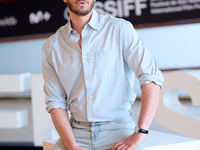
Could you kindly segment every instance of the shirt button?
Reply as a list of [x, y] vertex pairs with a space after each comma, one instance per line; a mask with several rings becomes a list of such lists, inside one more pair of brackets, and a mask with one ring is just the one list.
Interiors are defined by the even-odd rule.
[[87, 80], [91, 78], [90, 77], [86, 77]]
[[88, 96], [89, 99], [93, 98], [91, 97], [93, 96]]
[[90, 120], [92, 117], [93, 116], [89, 116]]
[[85, 59], [88, 57], [84, 56], [82, 57]]

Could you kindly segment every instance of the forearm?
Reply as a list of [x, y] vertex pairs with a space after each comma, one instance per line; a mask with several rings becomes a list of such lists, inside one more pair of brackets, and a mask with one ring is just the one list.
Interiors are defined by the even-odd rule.
[[72, 130], [69, 119], [67, 110], [62, 109], [58, 108], [54, 108], [56, 109], [52, 109], [50, 113], [51, 113], [51, 117], [55, 127], [63, 142], [66, 148], [70, 150], [71, 149], [75, 149], [76, 145], [77, 146]]
[[154, 117], [157, 107], [158, 103], [160, 90], [160, 86], [155, 84], [156, 83], [152, 82], [143, 86], [142, 87], [142, 96], [141, 94], [142, 103], [141, 110], [139, 118], [138, 123], [139, 126], [144, 129], [148, 129], [150, 126]]
[[[138, 124], [141, 128], [146, 129], [148, 129], [154, 117], [156, 110], [159, 97], [160, 86], [156, 85], [156, 84], [152, 82], [148, 84], [142, 86], [142, 105], [139, 119]], [[133, 149], [137, 147], [138, 145], [142, 143], [146, 136], [146, 135], [141, 133], [137, 134], [133, 133], [135, 134], [133, 134], [124, 140], [119, 142], [116, 144], [115, 145], [112, 150], [116, 150]]]

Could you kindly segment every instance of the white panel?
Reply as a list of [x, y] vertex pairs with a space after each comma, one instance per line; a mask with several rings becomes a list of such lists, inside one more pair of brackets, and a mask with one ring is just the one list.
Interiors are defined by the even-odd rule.
[[0, 87], [0, 92], [19, 92], [20, 90], [20, 80], [19, 75], [0, 75], [0, 84], [1, 82]]
[[16, 109], [0, 109], [0, 128], [13, 128], [15, 129], [24, 127], [24, 126], [28, 125], [28, 117], [27, 110], [25, 109], [20, 109], [22, 110]]
[[[32, 94], [32, 109], [33, 121], [34, 139], [34, 145], [37, 146], [41, 146], [43, 145], [43, 141], [47, 139], [53, 139], [58, 137], [55, 132], [57, 131], [52, 132], [53, 127], [54, 128], [53, 124], [51, 120], [50, 114], [46, 111], [45, 98], [43, 86], [44, 82], [43, 79], [42, 74], [35, 74], [31, 76]], [[57, 137], [54, 137], [55, 136]]]
[[21, 91], [26, 91], [31, 89], [31, 73], [29, 72], [27, 73], [20, 74], [20, 87]]
[[31, 86], [30, 88], [30, 78], [31, 74], [29, 73], [24, 73], [20, 74], [6, 74], [0, 75], [0, 92], [23, 92], [29, 90], [30, 90]]

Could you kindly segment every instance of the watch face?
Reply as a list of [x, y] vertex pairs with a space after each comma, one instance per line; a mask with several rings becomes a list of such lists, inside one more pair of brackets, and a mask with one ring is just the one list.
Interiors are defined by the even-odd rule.
[[135, 133], [139, 133], [139, 126], [136, 126], [135, 129]]

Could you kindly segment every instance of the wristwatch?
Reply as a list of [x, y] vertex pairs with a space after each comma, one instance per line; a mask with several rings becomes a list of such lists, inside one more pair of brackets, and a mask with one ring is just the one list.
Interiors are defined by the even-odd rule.
[[143, 129], [139, 127], [139, 126], [138, 124], [135, 128], [135, 132], [136, 134], [139, 133], [148, 134], [148, 130]]

